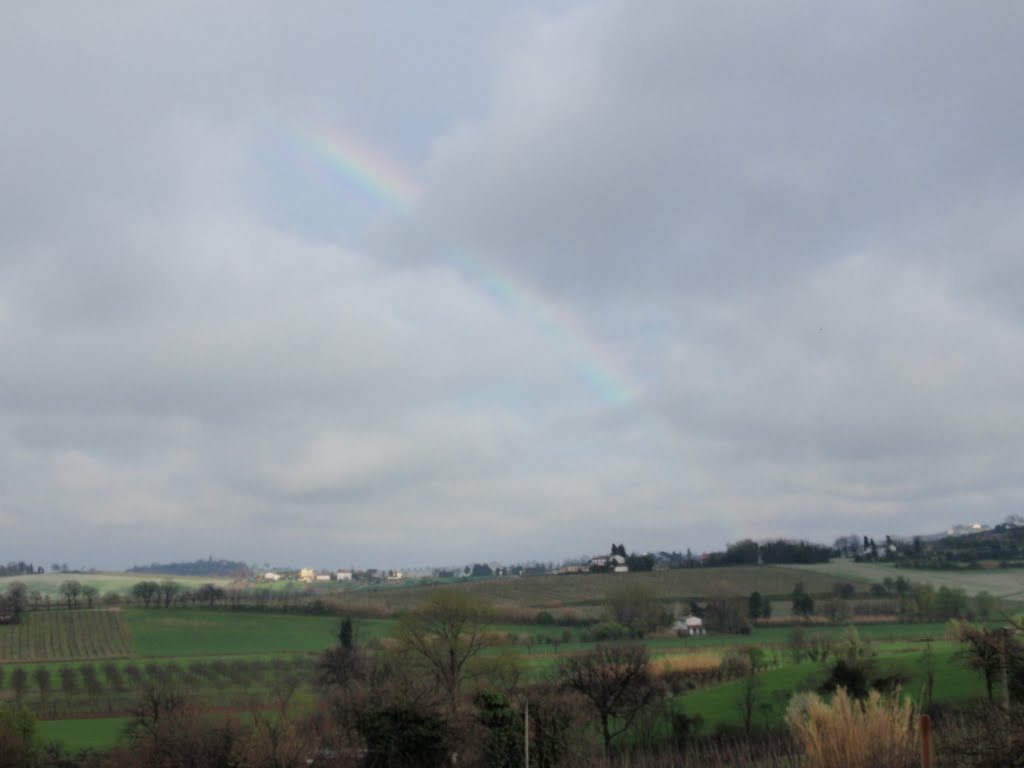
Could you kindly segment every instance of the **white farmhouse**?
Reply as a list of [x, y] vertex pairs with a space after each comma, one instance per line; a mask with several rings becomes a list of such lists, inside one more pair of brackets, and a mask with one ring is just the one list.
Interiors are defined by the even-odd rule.
[[673, 625], [673, 629], [679, 632], [684, 632], [689, 636], [702, 635], [707, 634], [703, 625], [703, 620], [699, 617], [691, 615], [681, 619], [677, 619]]

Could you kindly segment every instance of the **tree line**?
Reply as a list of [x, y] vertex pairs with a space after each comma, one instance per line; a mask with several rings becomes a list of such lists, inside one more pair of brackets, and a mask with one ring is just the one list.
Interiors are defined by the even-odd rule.
[[0, 565], [0, 577], [40, 574], [44, 572], [43, 566], [36, 567], [31, 562], [19, 561], [15, 562], [11, 561], [4, 565]]
[[828, 562], [833, 555], [833, 549], [828, 546], [800, 540], [777, 539], [758, 542], [751, 539], [746, 539], [727, 545], [726, 551], [709, 553], [705, 558], [704, 565], [711, 566], [752, 565], [812, 564]]
[[212, 556], [206, 559], [199, 559], [189, 562], [175, 562], [162, 564], [154, 563], [144, 566], [134, 566], [126, 572], [133, 573], [151, 573], [186, 576], [234, 578], [248, 578], [252, 572], [249, 566], [245, 562], [222, 559], [213, 560]]

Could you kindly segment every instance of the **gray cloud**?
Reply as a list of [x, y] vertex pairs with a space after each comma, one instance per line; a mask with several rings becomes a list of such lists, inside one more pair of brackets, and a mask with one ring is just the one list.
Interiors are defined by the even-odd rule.
[[[1014, 4], [863, 4], [850, 11], [806, 3], [727, 9], [684, 3], [583, 2], [512, 10], [441, 3], [427, 11], [311, 3], [285, 11], [274, 4], [151, 4], [140, 8], [9, 6], [0, 11], [0, 301], [0, 520], [10, 557], [112, 566], [210, 554], [274, 562], [389, 566], [502, 558], [555, 558], [603, 549], [612, 538], [638, 548], [709, 548], [741, 535], [834, 535], [848, 530], [914, 532], [1018, 511], [1024, 498], [1017, 457], [1024, 454], [1019, 253], [1024, 242], [1020, 32], [1024, 17]], [[348, 179], [287, 149], [292, 138], [324, 128], [358, 136], [419, 178], [424, 192], [409, 217], [380, 206]]]
[[1024, 118], [1016, 93], [1021, 60], [1015, 39], [1024, 21], [1013, 6], [990, 6], [978, 13], [955, 4], [904, 5], [870, 4], [842, 10], [803, 2], [713, 13], [690, 3], [605, 3], [540, 27], [507, 66], [489, 117], [439, 141], [432, 168], [437, 189], [422, 209], [434, 227], [439, 221], [455, 240], [504, 260], [506, 265], [565, 293], [595, 290], [684, 293], [761, 287], [818, 263], [909, 237], [947, 240], [946, 216], [965, 207], [981, 211], [1020, 191], [1022, 160], [1015, 141]]

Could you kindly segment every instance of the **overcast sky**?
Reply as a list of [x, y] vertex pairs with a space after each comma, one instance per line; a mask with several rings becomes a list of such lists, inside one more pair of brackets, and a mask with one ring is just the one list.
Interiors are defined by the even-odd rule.
[[212, 556], [259, 563], [370, 567], [552, 559], [606, 551], [613, 540], [637, 551], [719, 548], [742, 537], [914, 534], [1023, 512], [1024, 499], [1024, 5], [1019, 2], [707, 2], [624, 0], [582, 2], [174, 2], [3, 2], [0, 16], [0, 558], [104, 568]]

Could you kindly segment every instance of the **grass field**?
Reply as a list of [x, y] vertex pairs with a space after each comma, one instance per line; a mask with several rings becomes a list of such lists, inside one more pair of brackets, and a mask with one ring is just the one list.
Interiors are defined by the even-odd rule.
[[108, 749], [117, 743], [124, 729], [131, 720], [125, 717], [114, 717], [45, 721], [38, 722], [38, 733], [44, 742], [56, 742], [66, 750], [73, 753], [88, 749]]
[[839, 559], [828, 563], [793, 567], [801, 571], [830, 579], [880, 583], [885, 579], [902, 577], [916, 584], [930, 585], [934, 587], [963, 588], [970, 596], [984, 590], [1003, 600], [1024, 602], [1024, 569], [958, 570], [930, 570], [899, 568], [883, 563], [859, 563], [846, 559]]
[[[334, 643], [339, 622], [336, 617], [238, 611], [234, 612], [197, 609], [129, 609], [122, 612], [130, 636], [134, 654], [143, 657], [166, 656], [209, 656], [322, 651]], [[374, 625], [367, 621], [364, 632], [373, 633]]]
[[[789, 698], [795, 690], [814, 690], [825, 680], [827, 673], [824, 665], [817, 662], [807, 661], [798, 664], [791, 664], [759, 674], [753, 723], [755, 727], [775, 727], [782, 724]], [[677, 699], [678, 708], [690, 715], [698, 715], [703, 718], [702, 732], [710, 733], [720, 726], [739, 728], [743, 725], [740, 704], [745, 681], [735, 680], [727, 683], [686, 694]], [[980, 674], [967, 668], [957, 656], [959, 649], [957, 643], [946, 642], [933, 644], [935, 669], [934, 700], [960, 704], [985, 695], [984, 681]], [[887, 675], [899, 670], [908, 678], [901, 692], [916, 702], [920, 701], [925, 679], [923, 645], [917, 648], [881, 649], [876, 662], [877, 675]]]
[[0, 626], [0, 661], [37, 661], [115, 658], [128, 656], [132, 651], [129, 637], [119, 612], [95, 609], [91, 610], [27, 612], [21, 624]]
[[64, 599], [60, 595], [60, 585], [66, 581], [75, 580], [82, 584], [95, 587], [100, 593], [113, 592], [126, 595], [137, 582], [148, 580], [161, 581], [168, 578], [190, 589], [210, 582], [224, 588], [234, 582], [230, 579], [211, 577], [169, 577], [160, 575], [136, 573], [51, 573], [0, 577], [0, 591], [6, 590], [8, 584], [16, 581], [25, 584], [29, 592], [38, 592], [60, 602]]
[[[21, 667], [36, 681], [36, 670], [46, 668], [53, 680], [49, 693], [32, 681], [23, 701], [48, 720], [40, 727], [44, 739], [60, 739], [69, 750], [110, 747], [120, 735], [125, 720], [118, 716], [130, 710], [145, 682], [170, 681], [215, 710], [240, 712], [269, 705], [281, 680], [298, 675], [303, 681], [294, 700], [313, 701], [317, 695], [312, 683], [314, 655], [335, 643], [339, 617], [251, 610], [125, 607], [118, 610], [30, 611], [22, 627], [0, 627], [0, 662], [5, 681], [0, 687], [0, 699], [12, 700], [11, 671]], [[459, 582], [454, 587], [510, 615], [518, 611], [525, 623], [498, 623], [491, 630], [520, 657], [526, 683], [550, 679], [562, 657], [594, 647], [582, 641], [585, 627], [525, 622], [540, 610], [550, 611], [554, 618], [600, 615], [607, 592], [625, 580], [650, 586], [668, 607], [676, 601], [684, 612], [690, 596], [747, 595], [754, 590], [782, 599], [799, 579], [810, 592], [829, 592], [836, 581], [851, 581], [861, 588], [894, 573], [912, 578], [919, 574], [872, 565], [854, 572], [835, 567], [820, 570], [768, 567], [701, 569], [620, 575], [551, 576]], [[711, 685], [680, 696], [673, 705], [704, 718], [705, 733], [721, 725], [740, 726], [740, 681], [713, 684], [718, 660], [749, 646], [763, 647], [776, 667], [760, 673], [755, 723], [779, 724], [790, 693], [818, 685], [826, 672], [820, 662], [791, 663], [786, 652], [794, 627], [762, 625], [748, 635], [707, 635], [683, 639], [668, 633], [645, 640], [656, 670], [706, 674], [697, 685]], [[936, 659], [936, 700], [959, 701], [984, 693], [982, 679], [954, 656], [960, 647], [948, 639], [946, 623], [898, 624], [860, 624], [860, 638], [871, 641], [880, 674], [897, 667], [905, 670], [907, 695], [918, 696], [922, 682], [921, 651], [930, 641]], [[404, 611], [427, 600], [440, 585], [345, 589], [326, 590], [324, 600], [357, 610], [362, 604]], [[361, 645], [389, 637], [395, 618], [357, 619], [357, 639]], [[804, 626], [805, 634], [840, 639], [847, 627], [815, 624]], [[77, 691], [60, 688], [70, 673], [77, 677]]]
[[[58, 623], [61, 617], [96, 615], [119, 616], [129, 641], [128, 658], [115, 661], [117, 679], [124, 679], [123, 688], [107, 676], [107, 662], [3, 664], [7, 682], [0, 690], [0, 699], [13, 699], [10, 671], [20, 666], [32, 675], [39, 668], [49, 669], [54, 687], [45, 697], [32, 682], [24, 702], [48, 719], [41, 727], [42, 738], [60, 740], [68, 750], [113, 746], [126, 722], [119, 716], [132, 706], [144, 681], [171, 681], [218, 711], [239, 711], [266, 706], [272, 701], [278, 681], [296, 673], [305, 680], [296, 700], [315, 697], [310, 681], [314, 655], [335, 642], [338, 617], [223, 610], [129, 608], [117, 612], [95, 611], [29, 613], [30, 619]], [[657, 671], [673, 670], [704, 674], [705, 686], [713, 679], [719, 659], [750, 646], [764, 648], [777, 668], [760, 673], [755, 723], [778, 724], [793, 690], [815, 688], [825, 676], [824, 666], [817, 662], [790, 663], [786, 650], [793, 627], [758, 627], [749, 635], [707, 635], [693, 638], [653, 637], [645, 641]], [[921, 653], [927, 640], [931, 643], [936, 661], [936, 699], [960, 701], [983, 693], [982, 678], [954, 657], [960, 646], [947, 638], [945, 623], [862, 625], [857, 631], [876, 653], [879, 674], [898, 667], [906, 673], [908, 694], [917, 696], [922, 682]], [[561, 657], [594, 647], [579, 641], [580, 629], [568, 628], [571, 641], [563, 641], [566, 627], [516, 624], [493, 626], [494, 634], [511, 642], [513, 651], [519, 653], [527, 683], [551, 679]], [[735, 681], [695, 690], [676, 698], [675, 707], [704, 718], [703, 732], [711, 732], [720, 725], [741, 725], [738, 704], [742, 683]], [[361, 620], [356, 625], [360, 644], [388, 636], [395, 620]], [[78, 679], [78, 692], [69, 697], [60, 690], [61, 667], [71, 667]], [[847, 628], [840, 626], [807, 626], [805, 633], [839, 640]], [[98, 679], [93, 694], [87, 694], [87, 673]], [[527, 634], [534, 639], [529, 646], [522, 641]], [[101, 713], [116, 715], [104, 718], [92, 717]]]

